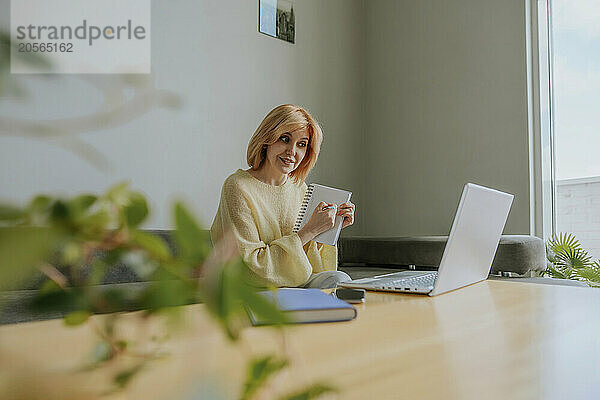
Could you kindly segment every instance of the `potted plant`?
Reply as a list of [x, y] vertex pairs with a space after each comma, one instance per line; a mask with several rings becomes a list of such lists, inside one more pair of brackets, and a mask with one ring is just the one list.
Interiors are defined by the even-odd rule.
[[554, 236], [546, 243], [547, 267], [544, 274], [554, 278], [575, 280], [584, 282], [593, 287], [600, 287], [600, 262], [597, 260], [593, 261], [592, 258], [586, 250], [582, 248], [580, 243], [573, 234], [563, 233], [552, 235]]

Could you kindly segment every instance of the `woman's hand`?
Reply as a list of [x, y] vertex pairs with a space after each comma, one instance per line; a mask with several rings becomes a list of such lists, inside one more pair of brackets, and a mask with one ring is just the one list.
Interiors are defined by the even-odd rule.
[[338, 216], [342, 216], [344, 219], [342, 225], [342, 229], [353, 224], [354, 220], [355, 206], [354, 204], [348, 201], [348, 202], [341, 204], [338, 209], [337, 214]]
[[309, 220], [303, 228], [298, 231], [298, 235], [299, 235], [303, 245], [305, 244], [319, 234], [332, 228], [334, 225], [337, 212], [337, 206], [332, 203], [320, 202], [314, 210]]

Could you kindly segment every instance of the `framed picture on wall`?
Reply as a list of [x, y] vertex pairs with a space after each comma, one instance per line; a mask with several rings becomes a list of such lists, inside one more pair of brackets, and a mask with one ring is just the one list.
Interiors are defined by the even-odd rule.
[[267, 35], [281, 39], [291, 43], [295, 43], [295, 19], [293, 6], [293, 2], [288, 0], [259, 0], [259, 32], [263, 33]]

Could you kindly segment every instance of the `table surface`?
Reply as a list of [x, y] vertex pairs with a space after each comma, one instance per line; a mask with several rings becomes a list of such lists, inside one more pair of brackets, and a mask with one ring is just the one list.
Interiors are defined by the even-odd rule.
[[[291, 366], [276, 378], [265, 398], [321, 380], [339, 388], [339, 392], [326, 398], [353, 399], [434, 399], [562, 399], [597, 398], [600, 391], [600, 291], [595, 289], [497, 281], [485, 281], [477, 284], [432, 298], [416, 295], [368, 292], [365, 305], [359, 305], [356, 321], [290, 326], [281, 331], [270, 327], [245, 328], [239, 343], [230, 343], [200, 305], [187, 306], [184, 311], [187, 327], [179, 331], [163, 345], [169, 357], [154, 362], [134, 380], [127, 390], [111, 397], [124, 399], [235, 398], [245, 377], [246, 360], [265, 354], [288, 355]], [[92, 330], [93, 325], [106, 316], [94, 316], [91, 323], [75, 328], [67, 328], [58, 320], [4, 326], [0, 328], [0, 384], [13, 391], [34, 390], [43, 391], [43, 399], [84, 397], [68, 397], [61, 388], [62, 379], [75, 391], [96, 391], [105, 386], [108, 371], [74, 372], [86, 358], [97, 339]], [[141, 319], [140, 313], [130, 313], [121, 329], [125, 334], [134, 335], [138, 329], [147, 337], [159, 326], [141, 327], [133, 322]], [[224, 397], [209, 397], [219, 391]]]

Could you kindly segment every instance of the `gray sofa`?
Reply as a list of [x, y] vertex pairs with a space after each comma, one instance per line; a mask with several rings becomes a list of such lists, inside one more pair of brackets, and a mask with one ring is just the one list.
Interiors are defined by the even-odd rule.
[[[411, 269], [415, 268], [435, 270], [439, 266], [448, 236], [386, 237], [357, 237], [340, 238], [338, 245], [339, 263], [339, 269], [349, 274], [353, 279], [357, 279], [394, 272], [404, 269]], [[491, 269], [489, 279], [498, 280], [510, 280], [515, 282], [587, 287], [585, 283], [571, 280], [557, 279], [542, 277], [534, 277], [535, 272], [546, 270], [545, 246], [542, 239], [528, 235], [502, 235]]]
[[[346, 272], [355, 279], [383, 274], [414, 267], [436, 269], [440, 262], [447, 238], [446, 236], [424, 236], [420, 237], [341, 237], [338, 244], [339, 269]], [[546, 283], [585, 286], [580, 282], [541, 278], [533, 278], [529, 276], [532, 272], [545, 270], [545, 248], [542, 240], [532, 236], [502, 236], [490, 273], [490, 279], [508, 279], [521, 282]], [[0, 292], [0, 324], [22, 322], [60, 317], [70, 310], [50, 313], [34, 312], [28, 309], [28, 304], [35, 296], [37, 290], [45, 280], [40, 274], [24, 283], [21, 287], [9, 292]], [[142, 281], [130, 268], [122, 264], [116, 264], [104, 279], [103, 284], [98, 286], [98, 290], [108, 290], [118, 285], [132, 291], [143, 289], [147, 283]], [[170, 231], [149, 231], [163, 237], [174, 251]]]
[[[419, 237], [355, 237], [341, 238], [339, 242], [339, 263], [353, 273], [369, 274], [373, 267], [389, 269], [394, 268], [407, 268], [411, 266], [416, 266], [435, 269], [440, 263], [448, 236], [421, 236]], [[492, 266], [491, 274], [500, 275], [505, 272], [522, 275], [535, 271], [540, 271], [546, 269], [544, 242], [535, 236], [515, 235], [504, 235], [501, 239]]]

